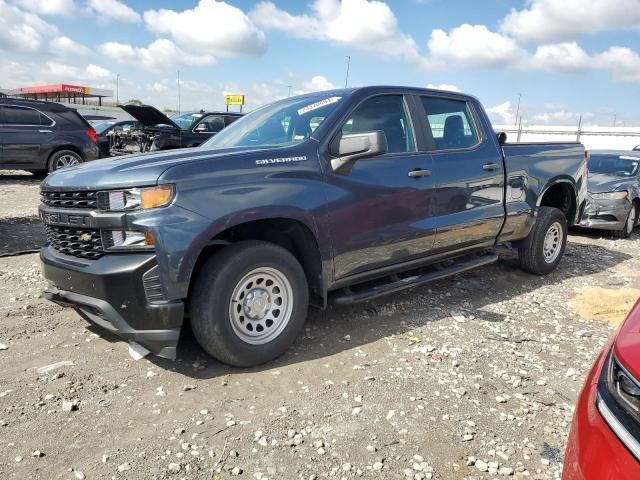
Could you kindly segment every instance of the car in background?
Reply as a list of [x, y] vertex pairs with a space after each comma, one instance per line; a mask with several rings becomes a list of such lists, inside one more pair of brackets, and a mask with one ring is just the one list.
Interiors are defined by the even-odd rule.
[[106, 120], [98, 123], [94, 125], [97, 135], [100, 152], [100, 158], [111, 157], [114, 151], [120, 151], [124, 149], [124, 139], [130, 135], [132, 131], [137, 130], [143, 127], [139, 122], [132, 120], [119, 121], [115, 120]]
[[565, 455], [562, 480], [636, 480], [640, 478], [640, 299], [635, 305], [625, 321], [597, 358], [587, 377], [576, 406]]
[[621, 238], [628, 238], [638, 223], [640, 210], [640, 152], [618, 151], [591, 151], [588, 163], [589, 174], [588, 181], [588, 193], [587, 201], [580, 225], [588, 228], [609, 230]]
[[639, 145], [633, 148], [635, 149], [632, 150], [636, 151], [640, 151], [640, 145]]
[[227, 112], [191, 112], [173, 115], [169, 117], [154, 107], [142, 104], [128, 104], [119, 106], [140, 123], [142, 128], [134, 131], [132, 135], [141, 152], [192, 147], [198, 146], [241, 117], [243, 113]]
[[52, 172], [59, 169], [99, 158], [96, 131], [77, 111], [57, 103], [8, 98], [0, 98], [0, 169], [25, 170], [36, 172]]

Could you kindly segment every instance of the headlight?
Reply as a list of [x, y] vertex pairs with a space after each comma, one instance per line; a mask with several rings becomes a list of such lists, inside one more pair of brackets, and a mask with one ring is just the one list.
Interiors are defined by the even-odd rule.
[[616, 192], [593, 193], [590, 194], [592, 198], [596, 199], [611, 200], [619, 200], [624, 199], [628, 197], [628, 191], [618, 191]]
[[136, 188], [124, 190], [120, 190], [104, 191], [98, 192], [98, 209], [105, 211], [127, 211], [141, 209], [149, 209], [163, 207], [169, 205], [174, 198], [175, 190], [172, 185], [161, 185], [156, 187], [142, 188]]
[[154, 248], [154, 239], [151, 233], [131, 230], [108, 230], [103, 232], [103, 245], [106, 251], [121, 250], [148, 250]]

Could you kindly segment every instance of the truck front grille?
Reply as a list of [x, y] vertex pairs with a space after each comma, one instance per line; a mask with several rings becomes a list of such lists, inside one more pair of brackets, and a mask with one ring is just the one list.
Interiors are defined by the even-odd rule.
[[82, 209], [97, 209], [97, 192], [93, 191], [78, 191], [74, 192], [58, 191], [41, 191], [41, 200], [43, 204], [52, 207]]
[[61, 226], [49, 225], [45, 225], [47, 239], [50, 246], [61, 253], [79, 258], [94, 259], [100, 258], [104, 253], [100, 231], [93, 229], [80, 229]]

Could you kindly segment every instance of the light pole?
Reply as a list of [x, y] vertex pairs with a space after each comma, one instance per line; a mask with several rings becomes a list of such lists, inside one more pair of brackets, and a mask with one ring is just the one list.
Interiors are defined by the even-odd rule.
[[518, 119], [520, 107], [521, 100], [522, 94], [523, 93], [519, 93], [518, 96], [517, 108], [515, 117], [515, 121], [514, 125], [517, 125], [518, 123]]
[[178, 69], [177, 76], [177, 82], [178, 102], [178, 114], [182, 113], [181, 112], [181, 94], [180, 87], [181, 89], [180, 80], [180, 72]]
[[120, 75], [118, 72], [116, 75], [116, 105], [120, 104], [119, 103], [119, 79]]
[[292, 96], [291, 95], [292, 86], [291, 85], [287, 85], [288, 89], [288, 97]]
[[345, 82], [345, 88], [349, 87], [348, 86], [349, 75], [350, 63], [351, 58], [350, 56], [346, 56], [347, 60], [347, 64]]

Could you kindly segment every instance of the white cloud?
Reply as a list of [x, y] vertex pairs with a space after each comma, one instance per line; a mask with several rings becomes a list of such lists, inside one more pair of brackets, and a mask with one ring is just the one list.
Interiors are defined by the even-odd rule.
[[130, 23], [139, 23], [141, 19], [140, 15], [134, 10], [119, 0], [88, 0], [88, 7], [97, 15], [102, 19], [107, 19]]
[[640, 83], [640, 55], [635, 51], [625, 47], [614, 46], [602, 53], [594, 56], [594, 65], [598, 68], [611, 70], [615, 78], [621, 81], [627, 82]]
[[545, 45], [538, 47], [532, 59], [532, 66], [543, 70], [572, 72], [585, 70], [593, 66], [589, 55], [575, 42], [568, 42], [559, 44]]
[[527, 0], [527, 7], [521, 10], [511, 9], [510, 13], [504, 18], [501, 24], [501, 31], [524, 41], [540, 43], [549, 43], [575, 40], [579, 36], [610, 30], [625, 28], [640, 28], [640, 0], [590, 0], [586, 2], [582, 0]]
[[484, 107], [493, 125], [510, 125], [514, 124], [515, 120], [515, 111], [513, 105], [509, 100], [500, 104], [496, 105], [492, 107]]
[[202, 54], [227, 57], [235, 56], [243, 54], [262, 54], [266, 47], [265, 35], [249, 18], [243, 11], [223, 1], [211, 0], [200, 0], [196, 7], [179, 12], [166, 9], [144, 11], [144, 20], [147, 28], [156, 33], [170, 35], [175, 42], [185, 49], [197, 51]]
[[51, 54], [63, 56], [74, 55], [83, 55], [89, 53], [89, 49], [85, 46], [78, 43], [68, 37], [64, 36], [59, 36], [52, 39], [49, 43], [49, 50]]
[[176, 45], [171, 40], [165, 39], [158, 39], [153, 42], [147, 47], [133, 47], [132, 45], [116, 42], [107, 42], [99, 46], [99, 51], [106, 56], [121, 63], [125, 63], [140, 66], [142, 69], [150, 71], [161, 71], [171, 69], [179, 65], [183, 65], [200, 66], [215, 63], [215, 59], [211, 56], [207, 55], [199, 55], [186, 52]]
[[303, 87], [306, 91], [310, 92], [314, 92], [327, 90], [331, 90], [339, 88], [325, 77], [321, 75], [315, 75], [309, 82], [304, 82]]
[[113, 74], [108, 70], [98, 65], [92, 64], [81, 67], [53, 61], [44, 62], [34, 61], [20, 62], [10, 61], [5, 63], [0, 71], [0, 85], [6, 88], [15, 88], [23, 86], [54, 83], [84, 84], [99, 88], [113, 88]]
[[35, 53], [41, 50], [49, 36], [57, 35], [58, 29], [43, 20], [35, 14], [23, 11], [16, 7], [7, 3], [3, 0], [0, 0], [0, 50], [25, 53]]
[[433, 84], [429, 83], [426, 88], [439, 90], [455, 92], [461, 92], [461, 90], [455, 85], [443, 83], [444, 84]]
[[76, 14], [78, 10], [78, 8], [74, 0], [18, 0], [16, 3], [22, 7], [34, 13], [41, 15], [51, 15], [70, 16]]
[[410, 60], [417, 60], [419, 56], [416, 43], [412, 37], [403, 33], [399, 28], [396, 16], [388, 5], [381, 1], [357, 0], [315, 0], [311, 7], [311, 14], [294, 15], [280, 9], [273, 2], [260, 2], [249, 15], [257, 24], [266, 29], [281, 31], [298, 38], [326, 40], [342, 45], [356, 48], [390, 57], [397, 57]]
[[464, 24], [452, 29], [448, 33], [440, 29], [434, 29], [428, 42], [430, 63], [444, 67], [457, 66], [492, 66], [507, 65], [515, 62], [526, 54], [512, 38], [490, 31], [485, 25], [476, 25]]

